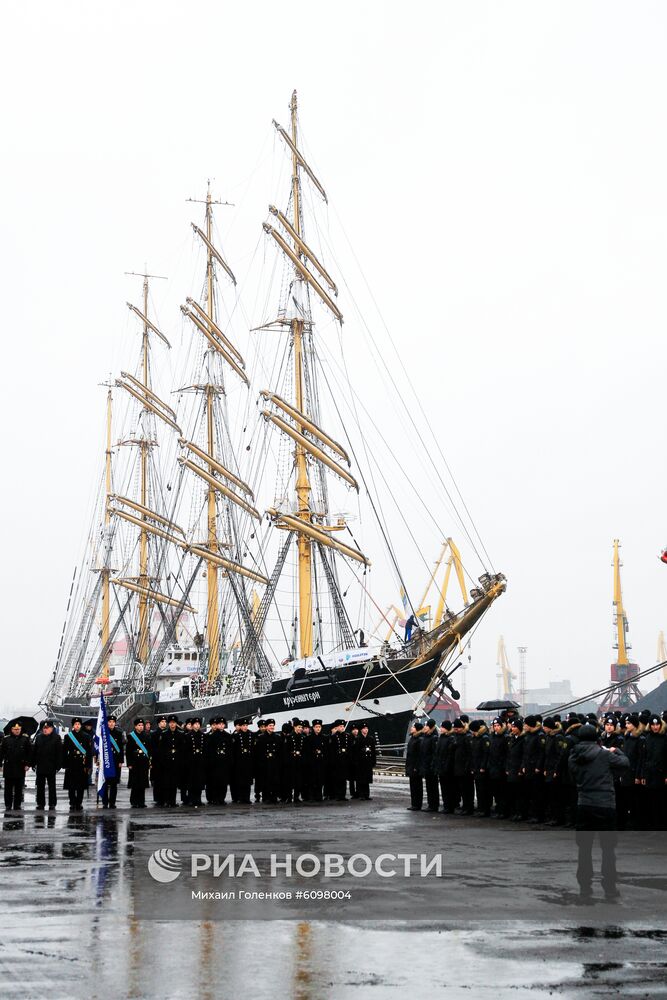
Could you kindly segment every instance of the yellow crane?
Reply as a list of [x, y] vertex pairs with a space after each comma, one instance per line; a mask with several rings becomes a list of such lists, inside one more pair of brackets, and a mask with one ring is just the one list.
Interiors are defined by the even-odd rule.
[[434, 621], [434, 627], [438, 626], [442, 621], [444, 610], [446, 606], [446, 599], [452, 568], [454, 566], [464, 604], [468, 605], [468, 596], [460, 553], [452, 538], [447, 538], [443, 546], [440, 558], [434, 571], [433, 579], [448, 548], [449, 552], [445, 574]]
[[619, 651], [616, 661], [617, 665], [629, 665], [628, 651], [630, 645], [627, 640], [628, 624], [627, 616], [623, 606], [621, 584], [619, 548], [619, 540], [615, 539], [613, 545], [614, 591], [613, 604], [615, 611], [615, 623], [617, 638], [614, 647]]
[[[426, 598], [449, 551], [442, 585], [439, 589], [438, 603], [432, 625], [434, 629], [440, 625], [443, 619], [451, 574], [453, 568], [456, 574], [464, 604], [466, 607], [469, 602], [461, 556], [457, 546], [451, 538], [447, 538], [442, 544], [440, 553], [425, 588], [418, 606], [415, 611], [417, 617], [430, 612], [430, 605], [426, 605]], [[394, 612], [386, 638], [387, 643], [391, 639], [397, 622], [402, 616], [402, 612], [394, 604], [388, 608], [388, 612]], [[374, 632], [382, 625], [380, 621]], [[383, 620], [388, 620], [385, 616]]]
[[628, 631], [628, 619], [623, 603], [621, 584], [621, 563], [619, 554], [620, 544], [618, 539], [613, 540], [613, 600], [615, 637], [614, 648], [617, 652], [616, 660], [611, 664], [611, 681], [613, 686], [604, 702], [597, 709], [601, 713], [613, 710], [630, 708], [642, 696], [635, 679], [640, 670], [637, 664], [631, 662], [628, 655], [631, 647], [627, 637]]
[[497, 665], [499, 669], [498, 680], [502, 682], [502, 692], [501, 697], [508, 699], [513, 699], [515, 694], [513, 682], [516, 680], [516, 676], [511, 670], [503, 634], [498, 639], [497, 656]]
[[[667, 661], [667, 643], [665, 639], [664, 631], [661, 630], [659, 633], [657, 647], [657, 661], [658, 663]], [[667, 681], [667, 667], [663, 667], [663, 679]]]

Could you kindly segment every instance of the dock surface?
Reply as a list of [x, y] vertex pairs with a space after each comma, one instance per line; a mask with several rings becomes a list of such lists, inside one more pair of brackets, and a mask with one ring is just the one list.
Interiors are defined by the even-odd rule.
[[[415, 990], [457, 997], [638, 996], [667, 997], [667, 876], [665, 834], [627, 834], [618, 840], [618, 899], [606, 901], [596, 881], [592, 902], [578, 897], [575, 833], [570, 830], [550, 830], [485, 819], [410, 811], [406, 781], [382, 777], [372, 787], [372, 801], [276, 806], [266, 805], [130, 810], [127, 788], [121, 788], [116, 811], [97, 809], [90, 798], [81, 814], [69, 814], [64, 794], [55, 813], [37, 813], [28, 787], [24, 813], [4, 815], [0, 837], [0, 934], [1, 994], [19, 998], [49, 997], [216, 998], [240, 995], [349, 999], [372, 997], [401, 1000]], [[164, 895], [137, 898], [147, 891], [141, 851], [145, 844], [159, 843], [177, 851], [192, 843], [218, 848], [229, 839], [280, 846], [308, 843], [314, 852], [344, 836], [372, 845], [412, 844], [416, 853], [444, 853], [443, 874], [427, 888], [419, 877], [387, 890], [380, 906], [360, 881], [354, 906], [342, 901], [335, 919], [319, 919], [316, 910], [271, 920], [179, 918], [170, 901], [169, 886], [156, 886]]]

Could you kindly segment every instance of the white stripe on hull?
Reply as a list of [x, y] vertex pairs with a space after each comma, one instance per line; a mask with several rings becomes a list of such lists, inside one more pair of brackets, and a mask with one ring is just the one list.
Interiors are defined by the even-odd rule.
[[336, 719], [340, 718], [347, 724], [352, 721], [367, 720], [371, 726], [376, 722], [386, 713], [393, 715], [414, 711], [415, 705], [420, 695], [412, 695], [407, 692], [397, 695], [379, 699], [380, 704], [372, 706], [378, 714], [374, 715], [370, 713], [360, 705], [353, 706], [341, 702], [333, 704], [319, 706], [317, 700], [304, 699], [297, 702], [290, 708], [280, 712], [274, 713], [269, 716], [276, 719], [276, 729], [280, 729], [283, 723], [290, 722], [294, 717], [305, 718], [312, 722], [313, 718], [322, 719], [324, 725], [329, 725]]

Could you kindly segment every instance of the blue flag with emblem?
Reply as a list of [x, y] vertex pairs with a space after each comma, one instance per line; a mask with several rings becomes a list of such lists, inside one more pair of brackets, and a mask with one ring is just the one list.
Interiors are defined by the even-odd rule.
[[108, 725], [106, 707], [103, 695], [100, 695], [100, 702], [95, 735], [95, 747], [99, 760], [97, 780], [97, 791], [98, 797], [102, 792], [106, 781], [117, 777], [115, 761], [112, 750], [112, 738]]

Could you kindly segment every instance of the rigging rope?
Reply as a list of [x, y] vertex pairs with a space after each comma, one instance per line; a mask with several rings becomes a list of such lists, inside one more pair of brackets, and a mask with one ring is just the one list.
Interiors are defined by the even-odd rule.
[[[432, 437], [438, 452], [454, 486], [476, 536], [492, 570], [496, 572], [473, 518], [459, 488], [458, 484], [446, 459], [431, 424], [428, 420], [421, 401], [407, 372], [404, 373], [411, 391]], [[328, 240], [324, 237], [325, 242], [338, 269], [344, 284], [359, 316], [394, 388], [409, 420], [415, 431], [419, 436], [419, 430], [416, 425], [410, 409], [407, 405], [393, 377], [382, 352], [378, 348], [375, 339], [337, 262], [336, 257]], [[365, 273], [334, 204], [332, 210], [375, 308], [399, 363], [401, 358], [388, 325], [373, 293]], [[426, 455], [450, 501], [457, 510], [448, 489], [430, 453], [426, 449]], [[461, 525], [470, 543], [485, 569], [487, 568], [477, 549], [473, 540], [461, 517], [457, 514]], [[311, 154], [301, 129], [301, 140], [311, 162], [317, 165], [316, 158]], [[322, 234], [317, 232], [321, 239]]]

